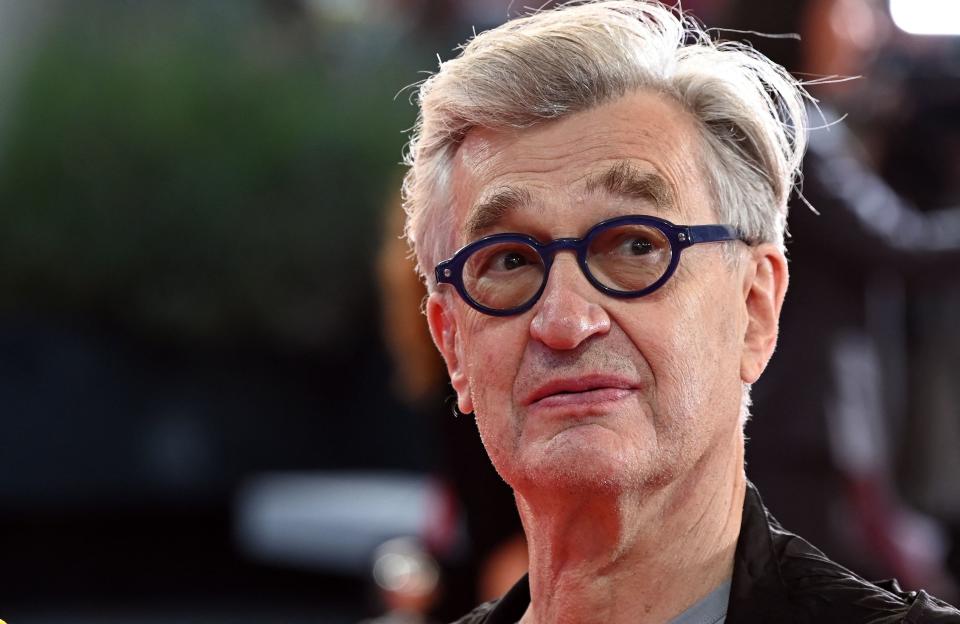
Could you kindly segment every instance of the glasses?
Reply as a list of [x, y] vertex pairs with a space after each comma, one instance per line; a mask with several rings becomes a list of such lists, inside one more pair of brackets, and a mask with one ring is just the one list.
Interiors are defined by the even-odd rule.
[[739, 239], [735, 229], [728, 225], [682, 226], [655, 217], [635, 215], [605, 220], [592, 227], [583, 238], [559, 238], [544, 244], [529, 235], [510, 233], [497, 234], [485, 237], [463, 247], [451, 258], [438, 264], [435, 269], [437, 282], [452, 284], [463, 299], [476, 310], [492, 316], [508, 316], [522, 313], [531, 308], [543, 293], [555, 255], [564, 250], [574, 251], [583, 274], [597, 290], [616, 298], [635, 298], [650, 294], [665, 284], [676, 270], [682, 250], [695, 244]]

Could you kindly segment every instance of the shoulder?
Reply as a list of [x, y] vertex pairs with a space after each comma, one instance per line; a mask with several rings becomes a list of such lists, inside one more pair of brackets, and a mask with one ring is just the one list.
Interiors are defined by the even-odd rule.
[[529, 585], [528, 578], [525, 574], [506, 594], [499, 599], [482, 604], [452, 624], [514, 624], [522, 618], [530, 603]]
[[[960, 613], [936, 602], [926, 592], [904, 592], [893, 582], [877, 584], [868, 581], [832, 561], [800, 538], [794, 537], [788, 551], [781, 560], [781, 572], [788, 599], [796, 611], [812, 622], [837, 622], [889, 624], [900, 622], [960, 622]], [[949, 619], [937, 619], [938, 614]]]
[[523, 575], [510, 590], [499, 599], [484, 603], [452, 624], [511, 624], [520, 621], [530, 604], [530, 583], [527, 575]]
[[479, 624], [487, 621], [488, 617], [497, 605], [500, 600], [494, 600], [480, 605], [459, 619], [451, 624]]
[[735, 557], [733, 585], [728, 613], [728, 624], [774, 621], [779, 622], [830, 624], [893, 624], [903, 622], [911, 624], [960, 624], [960, 611], [922, 592], [905, 592], [893, 581], [872, 583], [833, 561], [805, 540], [783, 529], [764, 508], [757, 492], [751, 485], [745, 501], [743, 523]]
[[774, 546], [778, 553], [780, 574], [786, 587], [788, 600], [812, 622], [832, 622], [881, 624], [907, 622], [912, 624], [931, 623], [947, 623], [960, 624], [960, 612], [923, 591], [903, 591], [895, 581], [870, 582], [831, 560], [819, 550], [801, 538], [778, 527], [772, 528]]

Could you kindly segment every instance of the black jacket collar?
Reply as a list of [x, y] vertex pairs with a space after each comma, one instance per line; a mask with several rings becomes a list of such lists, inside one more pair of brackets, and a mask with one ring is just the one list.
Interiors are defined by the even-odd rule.
[[[784, 530], [765, 508], [755, 487], [748, 482], [745, 496], [741, 529], [735, 553], [734, 568], [726, 624], [788, 623], [847, 624], [863, 623], [882, 624], [904, 622], [911, 624], [929, 623], [960, 624], [960, 612], [922, 592], [904, 592], [893, 582], [873, 584], [828, 559], [824, 554], [801, 538]], [[524, 615], [530, 601], [528, 580], [525, 575], [502, 599], [482, 605], [460, 620], [457, 624], [514, 624]]]

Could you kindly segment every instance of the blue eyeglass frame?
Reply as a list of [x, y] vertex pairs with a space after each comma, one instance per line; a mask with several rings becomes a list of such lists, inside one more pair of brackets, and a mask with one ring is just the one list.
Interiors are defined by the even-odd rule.
[[[616, 298], [638, 298], [654, 292], [667, 282], [676, 270], [683, 250], [695, 244], [733, 240], [742, 240], [733, 226], [720, 224], [687, 226], [674, 224], [667, 220], [646, 215], [629, 215], [605, 220], [595, 225], [581, 238], [560, 238], [544, 243], [529, 235], [514, 233], [495, 234], [481, 238], [461, 248], [450, 258], [439, 263], [435, 268], [436, 282], [453, 285], [462, 299], [475, 309], [485, 314], [502, 317], [520, 314], [530, 309], [539, 299], [545, 289], [555, 255], [562, 250], [575, 250], [578, 264], [585, 277], [600, 292]], [[592, 240], [607, 229], [622, 225], [644, 225], [656, 228], [665, 235], [671, 245], [671, 259], [663, 275], [651, 285], [638, 291], [622, 291], [613, 289], [603, 284], [593, 276], [587, 263], [587, 253]], [[468, 259], [476, 250], [495, 244], [505, 242], [528, 244], [537, 252], [543, 262], [544, 276], [540, 287], [529, 300], [517, 307], [501, 310], [487, 307], [473, 299], [466, 290], [463, 280], [463, 270]]]

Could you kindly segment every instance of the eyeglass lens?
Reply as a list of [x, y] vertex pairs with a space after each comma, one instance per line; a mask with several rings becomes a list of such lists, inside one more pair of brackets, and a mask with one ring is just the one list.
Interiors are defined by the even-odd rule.
[[[626, 293], [644, 290], [661, 278], [669, 267], [672, 255], [671, 244], [666, 235], [656, 227], [639, 224], [624, 224], [599, 231], [589, 239], [586, 257], [587, 266], [594, 279], [610, 289]], [[492, 309], [507, 310], [521, 306], [533, 298], [540, 289], [546, 275], [543, 258], [533, 246], [519, 242], [498, 242], [477, 249], [466, 261], [463, 271], [463, 284], [470, 297], [479, 304]]]

